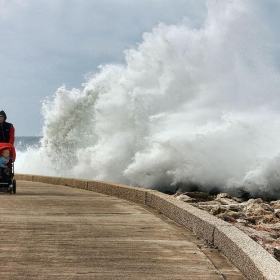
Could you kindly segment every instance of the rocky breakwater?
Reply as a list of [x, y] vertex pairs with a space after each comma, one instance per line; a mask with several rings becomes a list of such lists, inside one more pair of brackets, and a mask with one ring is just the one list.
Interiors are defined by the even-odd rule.
[[221, 193], [215, 196], [209, 195], [207, 193], [199, 192], [178, 192], [173, 196], [180, 200], [186, 202], [215, 216], [235, 226], [249, 236], [263, 247], [279, 261], [280, 261], [280, 200], [274, 201], [266, 201], [260, 198], [244, 200], [244, 198], [231, 197], [228, 193]]

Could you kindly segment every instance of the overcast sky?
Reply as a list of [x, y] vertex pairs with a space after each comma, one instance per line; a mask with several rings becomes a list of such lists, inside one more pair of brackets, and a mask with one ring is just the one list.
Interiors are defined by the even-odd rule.
[[0, 86], [1, 98], [0, 109], [5, 110], [8, 116], [7, 120], [14, 124], [18, 136], [40, 135], [42, 129], [41, 102], [48, 96], [52, 96], [60, 86], [65, 85], [67, 89], [76, 88], [82, 88], [81, 84], [85, 82], [85, 76], [90, 73], [97, 73], [99, 64], [118, 63], [124, 63], [124, 57], [123, 50], [131, 48], [136, 48], [138, 44], [142, 42], [142, 32], [150, 32], [160, 21], [169, 24], [176, 24], [181, 22], [186, 16], [198, 24], [205, 17], [206, 9], [203, 0], [194, 0], [190, 1], [182, 0], [0, 0]]
[[[65, 85], [67, 89], [78, 88], [82, 89], [82, 85], [85, 81], [85, 76], [90, 73], [97, 73], [99, 64], [118, 63], [124, 63], [124, 57], [123, 50], [131, 48], [137, 48], [137, 44], [142, 43], [142, 34], [149, 31], [160, 22], [167, 24], [178, 24], [186, 17], [196, 26], [202, 25], [206, 15], [205, 0], [0, 0], [0, 84], [1, 100], [0, 109], [5, 110], [8, 116], [8, 120], [14, 124], [18, 136], [40, 135], [42, 130], [41, 102], [48, 96], [52, 96], [60, 86]], [[271, 18], [272, 27], [278, 20], [280, 0], [256, 0], [263, 14]], [[276, 37], [278, 43], [279, 33]]]

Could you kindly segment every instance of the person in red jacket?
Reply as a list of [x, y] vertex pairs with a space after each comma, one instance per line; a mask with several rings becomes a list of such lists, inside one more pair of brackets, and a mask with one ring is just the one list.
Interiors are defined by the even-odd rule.
[[6, 122], [7, 117], [5, 112], [3, 110], [1, 111], [0, 112], [0, 142], [10, 143], [10, 144], [14, 145], [15, 134], [15, 130], [13, 125], [10, 123]]

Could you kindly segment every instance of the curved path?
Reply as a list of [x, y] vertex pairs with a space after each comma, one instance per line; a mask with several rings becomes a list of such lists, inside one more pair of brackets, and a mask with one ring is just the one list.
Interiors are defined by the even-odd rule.
[[85, 190], [36, 182], [21, 181], [17, 180], [17, 195], [12, 195], [4, 193], [0, 193], [0, 206], [1, 210], [0, 221], [0, 256], [1, 262], [0, 279], [103, 279], [126, 280], [143, 279], [147, 280], [180, 279], [203, 280], [229, 279], [233, 280], [246, 279], [222, 254], [215, 249], [204, 247], [203, 241], [197, 238], [189, 231], [150, 208], [121, 199]]

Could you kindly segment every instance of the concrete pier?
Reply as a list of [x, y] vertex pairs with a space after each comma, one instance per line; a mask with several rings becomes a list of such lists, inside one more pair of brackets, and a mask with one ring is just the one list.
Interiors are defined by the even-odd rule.
[[247, 279], [219, 250], [204, 246], [204, 241], [191, 231], [168, 218], [157, 210], [146, 205], [87, 190], [54, 184], [17, 180], [17, 194], [0, 193], [0, 200], [0, 258], [1, 262], [0, 279], [91, 279], [138, 280], [189, 279], [193, 280], [212, 279], [227, 279], [236, 280]]

